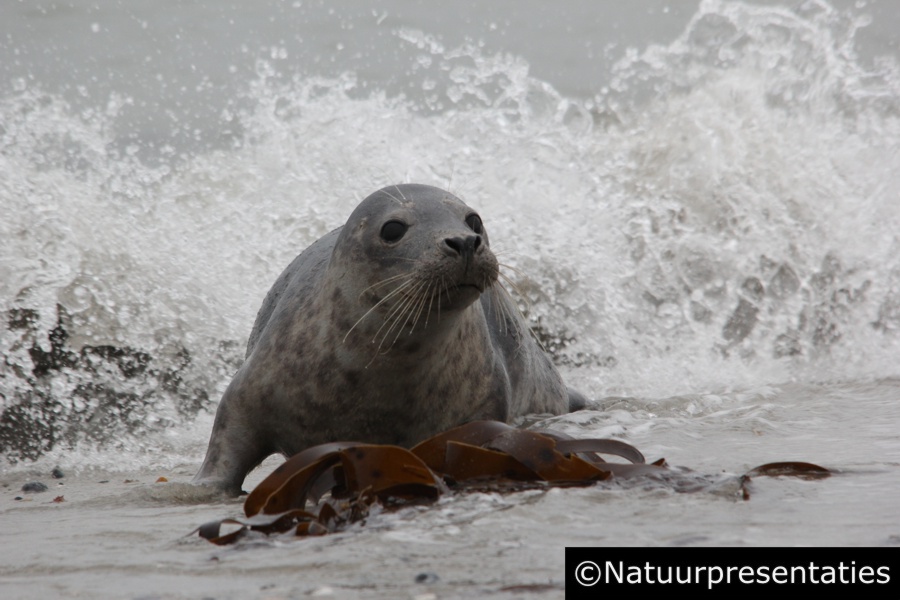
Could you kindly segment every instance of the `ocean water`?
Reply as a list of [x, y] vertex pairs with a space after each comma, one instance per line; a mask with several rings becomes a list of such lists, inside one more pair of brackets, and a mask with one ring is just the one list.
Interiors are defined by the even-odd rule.
[[[900, 161], [900, 12], [894, 2], [504, 2], [447, 4], [400, 2], [11, 1], [0, 4], [0, 586], [4, 597], [290, 597], [313, 593], [335, 597], [516, 597], [510, 586], [539, 585], [528, 597], [561, 597], [565, 545], [900, 545]], [[240, 502], [206, 497], [185, 485], [202, 461], [216, 405], [239, 362], [258, 306], [277, 275], [307, 245], [343, 222], [359, 201], [380, 186], [416, 181], [448, 188], [479, 210], [529, 320], [570, 384], [598, 402], [594, 409], [539, 422], [577, 436], [617, 437], [647, 454], [721, 480], [701, 494], [630, 486], [446, 498], [434, 507], [373, 516], [365, 526], [318, 540], [256, 540], [223, 550], [186, 534], [205, 521], [239, 514]], [[807, 460], [836, 471], [825, 481], [755, 480], [751, 500], [740, 501], [732, 477], [775, 460]], [[23, 482], [47, 482], [47, 494], [23, 494]]]

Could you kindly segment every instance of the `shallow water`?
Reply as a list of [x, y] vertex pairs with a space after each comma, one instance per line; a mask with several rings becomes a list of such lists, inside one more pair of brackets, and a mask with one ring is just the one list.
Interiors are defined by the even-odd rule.
[[[51, 490], [13, 502], [19, 484], [39, 474], [22, 472], [4, 474], [2, 580], [8, 597], [43, 595], [107, 597], [295, 597], [313, 593], [340, 598], [373, 597], [517, 597], [513, 586], [533, 586], [527, 597], [562, 597], [565, 546], [696, 545], [814, 545], [891, 546], [900, 544], [895, 491], [900, 488], [900, 443], [896, 437], [898, 380], [862, 384], [792, 385], [751, 393], [650, 401], [631, 400], [605, 411], [589, 411], [556, 418], [553, 427], [575, 434], [614, 434], [641, 447], [651, 460], [664, 455], [671, 464], [688, 466], [708, 476], [708, 490], [682, 494], [659, 484], [640, 483], [532, 491], [506, 495], [480, 493], [445, 497], [437, 505], [371, 515], [363, 525], [322, 539], [248, 538], [232, 547], [218, 547], [188, 534], [203, 522], [241, 514], [239, 501], [207, 498], [185, 483], [193, 473], [197, 462], [166, 468], [146, 468], [136, 472], [89, 470], [70, 474], [56, 485], [42, 472]], [[750, 500], [742, 500], [736, 476], [759, 464], [786, 459], [816, 461], [836, 472], [829, 480], [752, 479]], [[250, 477], [253, 485], [278, 462], [270, 461]], [[170, 483], [153, 483], [161, 475]], [[62, 504], [51, 500], [63, 494]]]
[[[405, 3], [294, 3], [170, 4], [102, 2], [10, 2], [0, 7], [0, 306], [0, 408], [2, 511], [0, 578], [6, 596], [273, 597], [329, 592], [339, 597], [471, 597], [522, 584], [548, 584], [534, 596], [561, 597], [565, 545], [896, 545], [900, 540], [894, 497], [900, 488], [900, 370], [900, 52], [894, 3], [654, 2], [597, 7], [594, 2], [571, 2], [562, 11], [539, 2], [472, 4], [461, 10]], [[599, 402], [599, 408], [542, 422], [577, 436], [612, 436], [719, 481], [714, 490], [688, 495], [657, 487], [626, 486], [447, 498], [435, 507], [373, 517], [365, 527], [318, 540], [249, 542], [224, 550], [185, 535], [205, 521], [240, 513], [238, 503], [182, 496], [202, 458], [217, 402], [237, 365], [260, 300], [282, 269], [302, 248], [343, 221], [361, 198], [380, 187], [404, 180], [448, 187], [478, 209], [536, 331], [569, 381]], [[751, 501], [738, 501], [731, 477], [774, 460], [811, 460], [838, 472], [825, 481], [755, 480]], [[30, 495], [17, 490], [31, 478], [48, 482], [50, 492]], [[58, 464], [67, 475], [61, 488], [48, 474]]]

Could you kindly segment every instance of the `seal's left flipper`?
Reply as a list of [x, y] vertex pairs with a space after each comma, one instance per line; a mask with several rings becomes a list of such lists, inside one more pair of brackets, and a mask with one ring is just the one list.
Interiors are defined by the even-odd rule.
[[570, 387], [567, 387], [568, 399], [568, 407], [569, 413], [587, 408], [590, 403], [584, 395]]

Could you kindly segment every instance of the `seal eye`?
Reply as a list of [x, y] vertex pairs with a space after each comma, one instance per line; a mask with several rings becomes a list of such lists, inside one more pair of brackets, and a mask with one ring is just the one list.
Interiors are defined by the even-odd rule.
[[483, 227], [482, 222], [480, 218], [477, 214], [473, 213], [466, 217], [465, 221], [468, 227], [475, 233], [479, 235], [483, 233]]
[[399, 241], [405, 234], [408, 229], [408, 225], [398, 220], [392, 220], [385, 223], [382, 228], [380, 234], [382, 239], [387, 242], [392, 243]]

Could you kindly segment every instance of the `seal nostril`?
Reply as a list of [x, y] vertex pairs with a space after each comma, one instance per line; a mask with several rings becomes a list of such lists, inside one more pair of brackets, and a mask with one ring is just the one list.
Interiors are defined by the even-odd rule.
[[474, 256], [475, 251], [480, 243], [480, 236], [468, 236], [465, 240], [465, 252], [467, 256]]
[[458, 237], [452, 238], [445, 238], [444, 242], [447, 246], [453, 250], [458, 254], [462, 254], [466, 246], [466, 240]]
[[479, 235], [463, 237], [444, 238], [444, 243], [458, 255], [466, 255], [473, 256], [481, 244], [483, 238]]

